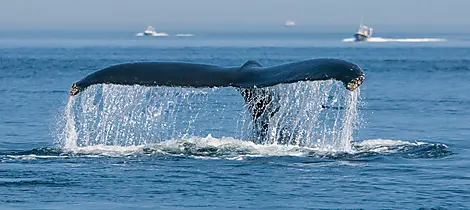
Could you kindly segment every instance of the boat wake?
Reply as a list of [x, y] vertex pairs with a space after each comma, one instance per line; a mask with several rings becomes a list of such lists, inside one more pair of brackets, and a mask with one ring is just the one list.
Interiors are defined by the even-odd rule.
[[[165, 37], [170, 35], [166, 33], [154, 33], [156, 34], [148, 35], [147, 36], [160, 37]], [[143, 33], [138, 33], [134, 36], [140, 36], [138, 37], [142, 36], [146, 36], [145, 34]]]
[[185, 37], [191, 37], [195, 35], [193, 34], [177, 34], [174, 36]]
[[[410, 43], [417, 42], [442, 42], [447, 41], [446, 39], [432, 38], [403, 38], [399, 39], [391, 38], [373, 37], [369, 38], [364, 42], [412, 42]], [[347, 38], [342, 40], [344, 42], [353, 42], [356, 40], [353, 38]]]
[[[154, 33], [156, 34], [148, 35], [148, 36], [159, 37], [163, 37], [170, 36], [169, 34], [165, 33]], [[193, 34], [177, 34], [173, 36], [182, 37], [191, 37], [195, 35]], [[142, 37], [143, 36], [147, 36], [144, 33], [138, 33], [134, 36]]]

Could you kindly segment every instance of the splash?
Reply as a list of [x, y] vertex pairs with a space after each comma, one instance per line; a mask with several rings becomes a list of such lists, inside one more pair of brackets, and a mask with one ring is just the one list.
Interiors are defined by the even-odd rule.
[[77, 145], [77, 140], [78, 138], [77, 133], [75, 129], [75, 123], [72, 110], [72, 106], [74, 99], [75, 98], [70, 97], [65, 110], [66, 125], [65, 130], [65, 137], [67, 140], [65, 146], [67, 148], [72, 149], [76, 147]]
[[65, 113], [69, 112], [66, 129], [69, 130], [76, 130], [76, 137], [68, 135], [65, 137], [66, 141], [65, 146], [70, 147], [74, 145], [81, 147], [85, 146], [100, 145], [129, 146], [142, 145], [158, 142], [170, 138], [181, 138], [186, 135], [195, 135], [194, 122], [197, 118], [207, 98], [206, 92], [195, 90], [189, 90], [181, 91], [181, 89], [162, 87], [156, 89], [137, 86], [102, 85], [92, 87], [75, 100], [70, 100]]
[[350, 92], [349, 93], [346, 97], [346, 110], [344, 116], [342, 125], [340, 143], [341, 143], [340, 147], [347, 151], [350, 151], [351, 145], [352, 140], [353, 142], [353, 131], [359, 126], [358, 111], [357, 105], [358, 103], [360, 93], [360, 89], [356, 89], [358, 90]]
[[352, 150], [347, 152], [343, 151], [336, 152], [319, 148], [304, 147], [289, 145], [263, 145], [230, 137], [215, 138], [210, 135], [206, 137], [190, 137], [181, 139], [169, 140], [158, 143], [145, 145], [133, 146], [95, 145], [91, 146], [75, 147], [74, 149], [54, 148], [38, 148], [33, 150], [8, 152], [0, 153], [0, 161], [45, 159], [56, 158], [81, 157], [95, 158], [104, 157], [114, 157], [165, 156], [173, 156], [206, 159], [214, 159], [245, 160], [251, 158], [259, 158], [282, 157], [291, 156], [324, 159], [342, 160], [375, 158], [378, 156], [397, 156], [407, 158], [441, 158], [454, 154], [445, 144], [421, 142], [411, 142], [400, 140], [393, 140], [375, 139], [356, 142], [351, 142]]
[[[158, 144], [212, 134], [219, 136], [231, 136], [239, 141], [253, 142], [253, 124], [246, 110], [241, 95], [232, 88], [217, 88], [207, 89], [129, 86], [109, 85], [95, 85], [80, 94], [69, 99], [65, 112], [65, 131], [60, 134], [59, 138], [64, 148], [77, 151], [84, 148], [103, 147], [138, 147]], [[350, 151], [354, 133], [358, 120], [357, 103], [359, 99], [359, 89], [352, 92], [345, 90], [341, 83], [332, 80], [320, 82], [302, 82], [271, 87], [266, 89], [274, 94], [276, 101], [280, 105], [279, 110], [270, 121], [268, 131], [269, 135], [261, 145], [284, 145], [298, 147], [305, 147], [331, 151]]]
[[[155, 33], [149, 36], [160, 37], [165, 37], [170, 35], [166, 33]], [[145, 34], [141, 32], [142, 33], [138, 33], [134, 35], [140, 37], [142, 36], [146, 36]]]
[[[268, 91], [274, 95], [274, 102], [279, 105], [278, 110], [270, 120], [268, 130], [267, 136], [262, 144], [278, 144], [317, 148], [334, 151], [349, 151], [351, 147], [350, 143], [353, 139], [354, 130], [357, 128], [356, 124], [358, 119], [357, 104], [360, 92], [358, 88], [356, 91], [347, 91], [340, 83], [331, 80], [322, 82], [303, 82], [281, 85], [268, 88]], [[256, 130], [254, 124], [250, 123], [247, 130]]]
[[[365, 41], [368, 42], [443, 42], [447, 41], [446, 39], [432, 38], [403, 38], [399, 39], [391, 38], [373, 37], [370, 38]], [[353, 38], [347, 38], [342, 40], [344, 42], [353, 42], [356, 40]]]

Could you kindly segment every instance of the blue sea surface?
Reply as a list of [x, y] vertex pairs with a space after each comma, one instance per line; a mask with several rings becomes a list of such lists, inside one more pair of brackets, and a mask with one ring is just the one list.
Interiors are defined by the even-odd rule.
[[[470, 34], [379, 34], [375, 40], [362, 43], [351, 42], [349, 33], [320, 33], [282, 30], [277, 32], [225, 33], [199, 32], [187, 37], [137, 37], [133, 31], [93, 32], [0, 31], [0, 209], [318, 209], [420, 209], [470, 209]], [[283, 113], [319, 113], [320, 118], [295, 117], [289, 121], [279, 118], [279, 125], [296, 125], [291, 129], [309, 136], [301, 139], [305, 145], [254, 144], [249, 134], [250, 122], [245, 116], [243, 97], [233, 88], [199, 89], [105, 85], [93, 86], [74, 98], [67, 93], [73, 83], [99, 69], [118, 63], [141, 61], [172, 61], [204, 63], [226, 66], [239, 66], [248, 60], [255, 60], [267, 66], [320, 57], [331, 57], [349, 60], [362, 67], [366, 75], [365, 83], [354, 93], [346, 92], [339, 82], [328, 81], [276, 86], [277, 91], [287, 93]], [[333, 106], [329, 109], [321, 109], [322, 102]]]

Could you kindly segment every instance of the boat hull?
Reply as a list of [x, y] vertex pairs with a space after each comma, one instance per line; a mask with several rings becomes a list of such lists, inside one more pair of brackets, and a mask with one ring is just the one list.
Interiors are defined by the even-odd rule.
[[354, 35], [355, 41], [366, 41], [369, 37], [362, 34], [356, 34]]

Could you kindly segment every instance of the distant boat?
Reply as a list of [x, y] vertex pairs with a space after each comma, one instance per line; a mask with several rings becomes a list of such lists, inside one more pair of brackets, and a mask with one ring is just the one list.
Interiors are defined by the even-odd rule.
[[161, 33], [157, 32], [156, 31], [153, 27], [149, 25], [143, 33], [138, 33], [141, 34], [144, 36], [170, 36], [166, 33], [160, 32]]
[[373, 29], [365, 25], [361, 24], [360, 25], [358, 32], [355, 34], [354, 35], [355, 41], [365, 41], [372, 36]]
[[290, 27], [296, 26], [296, 23], [293, 21], [286, 21], [285, 24], [285, 26]]

